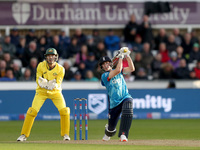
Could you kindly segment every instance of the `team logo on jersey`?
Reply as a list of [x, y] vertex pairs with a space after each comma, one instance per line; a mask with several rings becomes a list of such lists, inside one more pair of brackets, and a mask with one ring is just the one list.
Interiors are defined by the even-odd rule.
[[99, 114], [106, 110], [107, 108], [107, 95], [105, 94], [89, 94], [88, 97], [88, 106], [89, 110], [95, 113], [95, 114]]
[[53, 76], [57, 76], [58, 74], [57, 73], [53, 73]]
[[30, 11], [31, 9], [30, 4], [26, 3], [13, 3], [12, 6], [12, 15], [15, 21], [19, 24], [25, 24], [29, 18], [30, 16]]

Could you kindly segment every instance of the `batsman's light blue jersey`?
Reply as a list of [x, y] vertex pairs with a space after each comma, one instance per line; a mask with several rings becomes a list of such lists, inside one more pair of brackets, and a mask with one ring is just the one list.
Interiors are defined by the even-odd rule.
[[108, 92], [108, 93], [110, 100], [110, 109], [111, 109], [119, 105], [124, 99], [128, 98], [132, 98], [130, 94], [129, 95], [128, 90], [126, 84], [126, 83], [122, 74], [123, 73], [120, 73], [114, 77], [110, 79], [110, 82], [109, 79], [109, 72], [106, 72], [102, 74], [101, 78], [101, 82], [103, 86], [105, 86]]

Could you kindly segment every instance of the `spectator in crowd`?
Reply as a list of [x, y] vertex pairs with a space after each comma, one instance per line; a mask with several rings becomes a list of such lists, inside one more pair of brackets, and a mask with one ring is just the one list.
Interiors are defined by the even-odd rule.
[[191, 52], [190, 51], [189, 63], [193, 63], [192, 62], [200, 60], [200, 55], [199, 44], [197, 43], [196, 42], [193, 46], [193, 48]]
[[123, 75], [126, 82], [133, 82], [135, 79], [136, 78], [132, 75], [130, 74], [132, 73], [128, 73]]
[[100, 67], [97, 63], [96, 68], [93, 72], [95, 77], [99, 78], [97, 79], [100, 80], [101, 80], [101, 76], [103, 72], [102, 71], [101, 67]]
[[189, 77], [189, 70], [187, 66], [186, 61], [185, 59], [181, 59], [179, 63], [179, 67], [177, 68], [176, 68], [175, 72], [177, 80], [178, 79], [188, 79]]
[[195, 74], [197, 79], [200, 79], [200, 60], [198, 60], [196, 64], [196, 67], [194, 69]]
[[88, 52], [93, 52], [94, 54], [96, 46], [94, 42], [93, 36], [89, 35], [87, 37], [87, 42]]
[[87, 70], [86, 73], [85, 77], [85, 81], [99, 81], [98, 78], [96, 78], [91, 70]]
[[16, 47], [16, 57], [22, 61], [24, 52], [26, 47], [26, 38], [24, 36], [20, 36], [19, 42], [17, 46]]
[[136, 74], [135, 79], [136, 80], [142, 80], [140, 79], [144, 80], [147, 80], [148, 78], [147, 79], [147, 74], [144, 68], [141, 67], [141, 69], [140, 67]]
[[76, 63], [75, 64], [77, 65], [82, 61], [86, 62], [85, 61], [87, 60], [88, 50], [87, 46], [86, 45], [82, 45], [81, 47], [81, 51], [76, 54]]
[[69, 65], [68, 61], [65, 61], [63, 65], [64, 69], [65, 69], [65, 73], [64, 80], [69, 81], [73, 78], [74, 74], [72, 70], [71, 69], [70, 65]]
[[16, 77], [15, 79], [12, 68], [8, 67], [7, 69], [6, 67], [6, 73], [4, 77], [0, 78], [0, 81], [16, 81]]
[[139, 27], [139, 33], [142, 37], [143, 43], [147, 42], [150, 43], [150, 44], [152, 48], [153, 43], [153, 39], [154, 39], [152, 31], [151, 23], [149, 21], [149, 17], [146, 15], [143, 16], [143, 21]]
[[175, 75], [173, 67], [170, 63], [163, 63], [161, 67], [159, 78], [162, 79], [171, 79], [175, 78]]
[[13, 71], [14, 77], [15, 77], [17, 81], [21, 80], [22, 76], [22, 72], [20, 66], [16, 63], [14, 63], [13, 66]]
[[143, 47], [142, 43], [142, 39], [140, 35], [138, 33], [135, 37], [135, 39], [133, 43], [128, 45], [131, 45], [129, 46], [131, 50], [132, 48], [133, 52], [142, 52]]
[[167, 43], [168, 39], [167, 35], [166, 34], [166, 30], [163, 28], [162, 27], [159, 31], [158, 35], [156, 36], [154, 40], [155, 42], [155, 48], [153, 49], [158, 50], [159, 48], [160, 43]]
[[87, 71], [85, 62], [81, 61], [83, 62], [80, 62], [78, 67], [78, 71], [81, 75], [81, 77], [84, 81], [86, 72]]
[[176, 51], [177, 46], [178, 46], [175, 41], [175, 38], [173, 34], [170, 34], [168, 38], [167, 42], [166, 46], [167, 45], [166, 47], [169, 52]]
[[177, 57], [177, 53], [174, 51], [173, 50], [170, 54], [170, 60], [168, 61], [173, 67], [175, 71], [176, 69], [177, 67], [178, 69], [180, 62], [180, 61]]
[[198, 77], [197, 79], [196, 74], [194, 70], [193, 70], [189, 72], [189, 79], [192, 80], [198, 80]]
[[147, 75], [151, 75], [152, 73], [151, 65], [153, 61], [154, 58], [151, 52], [150, 48], [150, 44], [148, 43], [144, 43], [143, 45], [142, 60], [143, 63], [145, 67], [145, 69], [147, 73]]
[[33, 41], [29, 43], [29, 47], [25, 49], [23, 56], [23, 67], [25, 67], [29, 66], [30, 62], [30, 59], [34, 57], [38, 59], [39, 63], [40, 62], [44, 59], [44, 57], [41, 52], [41, 50], [40, 52], [37, 48], [37, 45], [35, 41]]
[[53, 38], [53, 40], [51, 44], [50, 43], [50, 47], [52, 47], [56, 49], [60, 57], [62, 57], [64, 52], [65, 51], [67, 50], [63, 47], [62, 46], [60, 43], [59, 38], [59, 36], [58, 35], [54, 35]]
[[6, 70], [7, 66], [6, 65], [6, 61], [5, 60], [1, 60], [0, 58], [0, 77], [2, 77], [6, 76]]
[[35, 35], [35, 30], [33, 29], [29, 29], [28, 34], [26, 36], [26, 46], [28, 46], [30, 42], [35, 41], [33, 42], [37, 42], [37, 37]]
[[77, 70], [74, 74], [74, 77], [70, 80], [73, 81], [83, 81], [81, 73], [78, 71]]
[[20, 38], [19, 33], [17, 28], [13, 28], [11, 31], [10, 37], [11, 39], [11, 43], [15, 45], [16, 47], [19, 43]]
[[196, 30], [192, 30], [191, 33], [191, 42], [194, 43], [199, 43], [199, 40], [196, 34]]
[[182, 42], [181, 46], [182, 46], [184, 51], [183, 52], [184, 56], [188, 61], [189, 57], [189, 54], [193, 47], [193, 44], [191, 40], [191, 36], [190, 33], [186, 33], [184, 37], [184, 40]]
[[161, 59], [162, 63], [168, 62], [170, 58], [169, 59], [168, 50], [166, 48], [166, 44], [164, 43], [160, 43], [159, 48], [159, 53], [160, 53], [162, 57], [162, 61]]
[[137, 71], [139, 71], [139, 68], [145, 68], [146, 67], [143, 62], [142, 59], [142, 54], [140, 53], [136, 53], [135, 56], [135, 60], [133, 61], [135, 68], [135, 73], [132, 74], [135, 75], [137, 74]]
[[67, 36], [66, 33], [65, 29], [61, 29], [60, 33], [59, 38], [60, 43], [64, 49], [68, 49], [67, 48], [70, 43], [70, 37]]
[[11, 39], [10, 36], [5, 36], [4, 41], [2, 44], [2, 47], [4, 54], [5, 52], [10, 53], [11, 57], [14, 58], [15, 57], [16, 49], [15, 45], [11, 43]]
[[12, 69], [13, 65], [13, 60], [10, 55], [10, 53], [6, 52], [3, 54], [3, 60], [5, 60], [6, 64], [7, 67], [11, 67]]
[[153, 61], [151, 66], [152, 66], [153, 77], [154, 79], [158, 79], [159, 77], [161, 67], [162, 63], [161, 59], [162, 61], [162, 57], [160, 53], [157, 53]]
[[183, 36], [180, 34], [180, 30], [178, 28], [174, 28], [173, 30], [173, 34], [175, 38], [175, 43], [179, 46], [180, 46], [183, 40]]
[[96, 60], [99, 60], [101, 57], [106, 56], [107, 56], [107, 49], [106, 51], [105, 46], [103, 42], [102, 41], [98, 43], [97, 46], [96, 50], [95, 51], [95, 56]]
[[134, 14], [133, 13], [130, 17], [130, 19], [128, 23], [126, 25], [123, 31], [124, 37], [124, 41], [127, 43], [133, 43], [136, 35], [137, 33], [138, 28], [138, 24], [136, 23], [136, 19]]
[[1, 43], [0, 46], [0, 60], [3, 56], [3, 52], [4, 54]]
[[86, 70], [90, 70], [94, 71], [97, 64], [97, 61], [95, 57], [94, 52], [93, 54], [92, 52], [88, 54], [88, 57], [86, 61], [85, 60]]
[[183, 48], [180, 46], [179, 46], [176, 48], [177, 58], [180, 59], [184, 58], [183, 53]]
[[87, 38], [85, 34], [83, 32], [82, 34], [82, 29], [80, 28], [76, 29], [75, 32], [74, 37], [77, 39], [78, 45], [82, 46], [80, 45], [84, 44], [87, 44]]
[[73, 37], [71, 39], [71, 43], [69, 45], [67, 49], [63, 54], [63, 57], [61, 58], [67, 58], [74, 57], [79, 51], [80, 50], [77, 41], [78, 43], [77, 38]]
[[96, 45], [101, 41], [103, 41], [103, 38], [101, 37], [98, 29], [93, 29], [92, 34], [93, 39], [94, 43], [94, 45]]
[[36, 75], [38, 62], [37, 58], [33, 57], [30, 59], [30, 64], [28, 68], [30, 68], [31, 72], [31, 78], [35, 80], [36, 80]]
[[114, 33], [113, 29], [109, 29], [108, 32], [107, 36], [105, 36], [104, 41], [106, 49], [110, 51], [113, 58], [113, 53], [115, 50], [119, 50], [120, 48], [120, 38], [116, 35]]
[[53, 38], [51, 34], [51, 30], [50, 29], [46, 29], [45, 32], [44, 36], [46, 40], [45, 40], [47, 45], [51, 45], [51, 44], [53, 40]]
[[36, 80], [32, 78], [31, 73], [31, 72], [30, 68], [26, 68], [24, 74], [22, 78], [22, 81], [33, 81]]
[[44, 55], [46, 51], [46, 50], [49, 46], [46, 41], [46, 38], [43, 36], [42, 35], [38, 41], [37, 48], [41, 53], [43, 55], [44, 57]]
[[167, 88], [171, 88], [170, 89], [176, 88], [176, 84], [175, 81], [171, 80], [168, 82]]

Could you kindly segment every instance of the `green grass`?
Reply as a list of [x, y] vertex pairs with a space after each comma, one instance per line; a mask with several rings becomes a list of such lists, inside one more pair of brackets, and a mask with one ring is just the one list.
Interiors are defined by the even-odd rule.
[[[69, 144], [61, 143], [27, 143], [29, 142], [21, 143], [17, 143], [16, 140], [20, 134], [23, 123], [23, 121], [0, 121], [0, 150], [21, 150], [25, 149], [32, 150], [32, 149], [37, 150], [46, 150], [46, 149], [50, 150], [57, 149], [55, 150], [64, 149], [73, 149], [80, 150], [78, 149], [88, 150], [92, 149], [98, 150], [103, 149], [108, 150], [106, 149], [113, 150], [111, 149], [120, 150], [130, 149], [141, 150], [186, 150], [193, 150], [200, 149], [200, 147], [166, 146], [161, 146], [129, 145], [123, 145], [101, 144], [77, 144], [67, 143]], [[173, 140], [200, 140], [200, 119], [181, 119], [177, 120], [133, 120], [131, 129], [129, 135], [129, 140], [150, 140], [157, 139], [166, 140], [164, 139]], [[63, 139], [60, 135], [60, 121], [38, 121], [36, 120], [32, 129], [30, 137], [29, 136], [28, 141], [60, 141]], [[104, 134], [104, 127], [108, 120], [89, 120], [89, 134], [88, 136], [89, 140], [101, 140]], [[73, 130], [73, 121], [71, 121], [71, 125], [70, 136], [73, 141], [73, 137], [74, 139]], [[111, 139], [118, 139], [117, 134]], [[118, 122], [117, 131], [119, 127], [119, 123]]]

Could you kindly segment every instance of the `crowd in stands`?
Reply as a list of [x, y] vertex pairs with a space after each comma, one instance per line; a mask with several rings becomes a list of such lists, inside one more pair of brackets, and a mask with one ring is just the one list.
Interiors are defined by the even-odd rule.
[[59, 55], [59, 63], [64, 66], [65, 72], [64, 81], [99, 81], [101, 76], [101, 69], [98, 65], [99, 58], [103, 56], [108, 56], [112, 58], [115, 54], [116, 50], [119, 50], [121, 47], [126, 46], [131, 50], [131, 57], [135, 65], [136, 71], [130, 74], [125, 74], [125, 80], [130, 82], [136, 80], [175, 79], [200, 79], [200, 43], [198, 37], [195, 32], [180, 34], [179, 28], [174, 28], [171, 33], [167, 33], [164, 28], [159, 29], [159, 33], [154, 37], [151, 24], [148, 16], [144, 15], [142, 24], [136, 23], [135, 15], [131, 15], [129, 21], [125, 26], [123, 30], [123, 38], [116, 35], [113, 29], [109, 29], [106, 36], [102, 37], [100, 32], [98, 29], [94, 29], [91, 35], [85, 35], [81, 29], [76, 29], [74, 35], [70, 37], [66, 35], [65, 30], [61, 29], [59, 35], [52, 35], [50, 30], [46, 30], [44, 35], [40, 36], [41, 37], [36, 36], [34, 29], [30, 29], [26, 36], [19, 35], [19, 31], [17, 28], [13, 28], [10, 34], [0, 39], [0, 81], [34, 81], [36, 77], [36, 70], [38, 63], [44, 60], [44, 54], [47, 48], [52, 47], [56, 49]]

